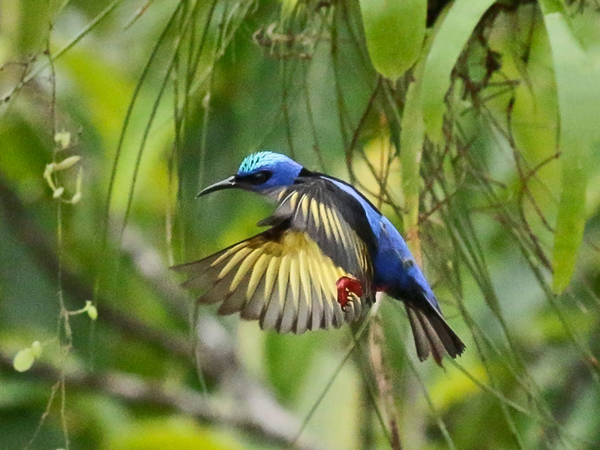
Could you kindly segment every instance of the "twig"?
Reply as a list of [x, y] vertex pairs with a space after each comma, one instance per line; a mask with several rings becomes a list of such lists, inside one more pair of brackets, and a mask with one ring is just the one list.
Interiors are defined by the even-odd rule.
[[[246, 402], [237, 402], [233, 405], [228, 406], [211, 401], [196, 391], [182, 386], [174, 387], [166, 386], [159, 382], [148, 382], [138, 376], [116, 372], [106, 373], [91, 373], [71, 366], [63, 374], [66, 387], [102, 392], [132, 405], [144, 405], [167, 409], [193, 417], [204, 422], [232, 427], [259, 436], [275, 444], [305, 450], [317, 449], [305, 442], [293, 442], [298, 425], [297, 421], [282, 410], [272, 398], [255, 397], [252, 386], [247, 387], [250, 394]], [[21, 376], [53, 381], [61, 377], [61, 372], [52, 366], [41, 362], [37, 362], [32, 368]], [[12, 361], [8, 355], [0, 352], [0, 370], [12, 371]]]

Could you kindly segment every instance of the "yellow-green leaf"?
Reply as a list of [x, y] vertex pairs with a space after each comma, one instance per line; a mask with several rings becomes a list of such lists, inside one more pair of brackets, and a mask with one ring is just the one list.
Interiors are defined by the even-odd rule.
[[420, 54], [425, 34], [427, 5], [426, 0], [360, 0], [360, 6], [365, 32], [369, 55], [375, 69], [385, 77], [395, 81], [408, 69], [414, 64]]
[[87, 313], [90, 319], [93, 321], [97, 320], [98, 316], [98, 312], [97, 309], [90, 300], [87, 300], [86, 303], [85, 308], [84, 306], [83, 311]]
[[600, 66], [583, 48], [570, 29], [564, 9], [561, 4], [551, 0], [543, 0], [541, 4], [544, 12], [544, 20], [550, 43], [556, 80], [560, 122], [561, 180], [561, 190], [558, 215], [555, 232], [553, 255], [553, 288], [556, 293], [561, 293], [568, 286], [574, 272], [577, 255], [582, 242], [586, 216], [585, 206], [587, 178], [587, 164], [593, 143], [592, 134], [598, 127], [599, 110], [597, 100], [600, 96]]
[[428, 136], [435, 142], [443, 141], [442, 128], [445, 110], [444, 98], [450, 86], [452, 71], [459, 57], [470, 37], [474, 29], [483, 15], [496, 0], [457, 0], [448, 12], [432, 44], [431, 50], [428, 54], [423, 79], [423, 98], [424, 118]]
[[34, 353], [31, 347], [29, 347], [19, 351], [15, 356], [13, 362], [13, 367], [19, 372], [24, 372], [30, 369], [33, 364], [35, 360]]
[[417, 78], [410, 86], [407, 95], [406, 104], [402, 120], [402, 130], [400, 138], [401, 150], [401, 165], [402, 187], [404, 198], [403, 218], [404, 230], [407, 242], [413, 254], [421, 265], [421, 256], [418, 234], [419, 202], [420, 186], [420, 164], [424, 139], [424, 127], [421, 97], [421, 78]]
[[38, 358], [41, 356], [42, 352], [42, 347], [40, 342], [38, 341], [34, 341], [30, 347], [32, 355], [34, 358]]

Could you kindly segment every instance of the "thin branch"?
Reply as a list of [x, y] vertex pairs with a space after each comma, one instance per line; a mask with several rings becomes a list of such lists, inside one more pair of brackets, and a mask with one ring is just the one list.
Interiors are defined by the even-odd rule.
[[[98, 393], [99, 391], [116, 398], [130, 405], [143, 405], [158, 408], [166, 408], [171, 411], [187, 415], [209, 424], [223, 425], [244, 431], [277, 445], [283, 445], [287, 448], [310, 450], [319, 448], [303, 440], [297, 443], [295, 435], [299, 425], [296, 419], [284, 412], [272, 398], [255, 397], [252, 386], [247, 387], [251, 395], [244, 403], [237, 402], [233, 405], [227, 405], [207, 400], [205, 396], [195, 390], [181, 386], [174, 387], [147, 381], [138, 376], [122, 373], [91, 373], [81, 369], [76, 369], [73, 364], [61, 374], [59, 370], [48, 364], [36, 362], [30, 370], [19, 376], [45, 380], [53, 382], [63, 376], [65, 385], [70, 389], [79, 389]], [[7, 355], [0, 352], [0, 369], [12, 372], [12, 359]]]

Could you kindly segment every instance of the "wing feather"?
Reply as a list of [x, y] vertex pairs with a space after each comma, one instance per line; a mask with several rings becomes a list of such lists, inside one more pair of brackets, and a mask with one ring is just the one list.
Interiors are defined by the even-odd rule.
[[317, 243], [323, 253], [332, 259], [334, 264], [361, 282], [365, 296], [372, 302], [374, 298], [374, 290], [372, 286], [373, 269], [370, 255], [374, 248], [376, 241], [363, 209], [355, 198], [338, 187], [328, 179], [316, 176], [316, 177], [301, 178], [280, 195], [280, 204], [273, 215], [260, 223], [262, 225], [272, 225], [285, 224], [291, 229], [307, 233], [313, 241]]
[[234, 277], [234, 273], [232, 272], [223, 278], [218, 279], [216, 284], [199, 298], [198, 301], [201, 303], [212, 304], [217, 303], [224, 300], [231, 294], [229, 290], [229, 286]]
[[249, 255], [245, 257], [240, 265], [234, 278], [230, 286], [230, 291], [234, 291], [242, 280], [246, 275], [248, 271], [254, 264], [263, 251], [259, 248], [255, 248], [257, 249], [252, 250]]
[[261, 316], [259, 322], [261, 328], [267, 330], [273, 329], [277, 329], [280, 322], [281, 301], [279, 292], [275, 291], [272, 295]]
[[266, 274], [265, 289], [264, 294], [265, 300], [267, 303], [272, 295], [275, 284], [279, 270], [279, 266], [281, 262], [280, 258], [273, 257], [269, 264]]
[[264, 288], [265, 284], [265, 276], [263, 276], [258, 283], [252, 295], [246, 295], [247, 301], [242, 309], [241, 308], [240, 314], [241, 318], [245, 320], [259, 320], [261, 316], [262, 311], [267, 300], [263, 295]]
[[320, 202], [319, 207], [319, 211], [320, 217], [323, 222], [324, 231], [326, 236], [328, 240], [333, 240], [333, 235], [330, 226], [329, 221], [328, 214], [331, 210], [330, 209], [326, 210], [324, 204]]
[[290, 254], [284, 254], [279, 262], [279, 269], [276, 275], [277, 275], [276, 284], [274, 281], [274, 287], [277, 286], [276, 290], [271, 293], [270, 300], [262, 317], [261, 316], [260, 326], [264, 329], [279, 329], [281, 322], [281, 318], [288, 288], [290, 263]]
[[311, 279], [309, 273], [310, 261], [307, 261], [307, 255], [305, 251], [301, 251], [299, 254], [299, 263], [300, 285], [302, 292], [298, 300], [298, 312], [294, 331], [298, 334], [302, 334], [308, 328], [308, 324], [310, 317], [310, 306], [312, 302], [312, 293], [313, 291]]
[[231, 258], [223, 268], [219, 274], [217, 279], [221, 279], [227, 275], [246, 255], [252, 251], [250, 248], [245, 247], [232, 254], [234, 255]]
[[321, 328], [328, 329], [329, 327], [325, 321], [324, 312], [325, 311], [323, 294], [324, 290], [323, 285], [322, 274], [320, 270], [317, 270], [316, 265], [309, 264], [308, 268], [312, 283], [311, 283], [313, 292], [312, 301], [312, 316], [311, 314], [309, 329], [314, 330]]
[[[241, 313], [241, 317], [246, 320], [261, 320], [265, 306], [269, 304], [273, 291], [273, 287], [276, 277], [280, 260], [273, 256], [267, 254], [266, 261], [257, 261], [252, 275], [258, 270], [262, 270], [262, 265], [265, 264], [264, 274], [255, 292], [252, 297], [249, 297], [248, 301]], [[257, 265], [261, 262], [261, 266]]]
[[291, 331], [297, 316], [297, 304], [299, 293], [299, 284], [298, 261], [296, 258], [290, 258], [289, 279], [287, 289], [287, 293], [285, 297], [285, 302], [283, 306], [283, 313], [281, 319], [281, 324], [278, 330], [283, 333], [287, 333]]
[[[337, 298], [336, 282], [341, 276], [355, 276], [335, 263], [306, 232], [275, 226], [267, 231], [199, 261], [174, 267], [176, 271], [187, 274], [190, 278], [183, 284], [187, 287], [207, 287], [206, 291], [198, 298], [198, 302], [206, 304], [220, 303], [218, 314], [227, 315], [239, 312], [242, 318], [248, 320], [258, 320], [261, 328], [276, 330], [283, 333], [292, 332], [300, 334], [308, 330], [335, 327], [340, 327], [343, 323], [360, 319], [360, 314], [356, 314], [356, 305], [352, 306], [352, 314], [343, 313]], [[321, 211], [321, 206], [308, 196], [297, 194], [286, 197], [291, 204], [296, 203], [299, 209], [311, 210], [317, 207]], [[319, 218], [319, 227], [329, 226], [329, 235], [336, 240], [335, 221], [326, 210]], [[366, 299], [358, 299], [359, 304]]]
[[246, 302], [245, 292], [244, 288], [237, 290], [231, 292], [231, 289], [218, 309], [218, 313], [222, 315], [230, 315], [240, 311]]
[[266, 254], [262, 253], [256, 261], [252, 270], [251, 276], [247, 289], [246, 296], [249, 300], [253, 297], [255, 292], [258, 287], [259, 282], [263, 279], [263, 276], [268, 266], [270, 257]]

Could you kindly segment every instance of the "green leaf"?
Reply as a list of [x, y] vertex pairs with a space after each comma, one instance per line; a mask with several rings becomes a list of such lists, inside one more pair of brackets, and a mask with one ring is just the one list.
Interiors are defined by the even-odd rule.
[[553, 259], [553, 288], [556, 293], [561, 293], [568, 286], [574, 272], [578, 252], [582, 242], [586, 216], [585, 206], [587, 179], [587, 169], [593, 143], [592, 132], [597, 129], [598, 111], [597, 100], [600, 96], [600, 64], [594, 64], [593, 56], [587, 54], [570, 29], [564, 9], [556, 1], [542, 0], [545, 24], [550, 42], [557, 88], [560, 124], [560, 133], [559, 146], [561, 153], [561, 192], [554, 240]]
[[448, 12], [432, 44], [431, 50], [428, 54], [423, 79], [423, 96], [424, 118], [428, 135], [435, 143], [443, 141], [442, 128], [445, 110], [444, 98], [450, 86], [452, 71], [460, 55], [468, 41], [474, 29], [483, 15], [496, 0], [457, 0]]
[[420, 187], [420, 165], [424, 139], [424, 128], [421, 92], [421, 77], [411, 83], [407, 95], [406, 104], [402, 120], [402, 132], [400, 137], [402, 190], [404, 195], [403, 222], [408, 245], [421, 265], [420, 248], [418, 237], [419, 201]]
[[19, 372], [25, 372], [31, 368], [35, 360], [34, 353], [31, 347], [29, 347], [19, 351], [16, 355], [13, 361], [13, 365], [15, 369]]
[[32, 355], [34, 358], [38, 358], [41, 356], [42, 352], [42, 347], [40, 342], [38, 341], [34, 341], [30, 348], [31, 350]]
[[85, 308], [84, 306], [83, 311], [87, 313], [90, 319], [93, 321], [97, 320], [98, 316], [97, 308], [93, 305], [92, 301], [88, 300], [86, 302]]
[[423, 0], [360, 0], [360, 6], [366, 37], [368, 51], [374, 67], [380, 74], [394, 81], [398, 79], [404, 72], [412, 66], [420, 55], [425, 34], [427, 2]]

